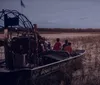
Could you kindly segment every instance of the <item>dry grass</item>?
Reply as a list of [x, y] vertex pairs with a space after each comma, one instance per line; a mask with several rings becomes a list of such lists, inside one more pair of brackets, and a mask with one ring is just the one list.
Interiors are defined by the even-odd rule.
[[[88, 33], [86, 34], [76, 33], [78, 34], [72, 33], [66, 33], [68, 34], [64, 33], [65, 34], [60, 33], [62, 34], [42, 34], [42, 36], [46, 37], [52, 44], [53, 45], [55, 41], [55, 37], [56, 38], [60, 37], [61, 39], [62, 44], [66, 38], [67, 39], [72, 43], [72, 48], [75, 49], [84, 49], [86, 52], [85, 56], [83, 60], [84, 70], [83, 68], [84, 72], [84, 76], [81, 76], [81, 70], [76, 71], [78, 72], [73, 73], [73, 76], [72, 85], [100, 85], [100, 34], [95, 33], [93, 34]], [[4, 36], [2, 35], [0, 37], [1, 38]]]
[[[84, 72], [84, 76], [81, 76], [81, 71], [79, 70], [73, 74], [73, 76], [72, 85], [100, 85], [100, 34], [97, 35], [96, 33], [94, 34], [85, 34], [84, 36], [84, 34], [79, 36], [79, 34], [77, 34], [78, 36], [75, 35], [75, 38], [73, 34], [73, 38], [71, 34], [71, 36], [68, 35], [67, 37], [67, 33], [65, 36], [65, 34], [61, 36], [61, 34], [55, 34], [54, 38], [53, 35], [48, 34], [48, 35], [46, 34], [46, 36], [48, 40], [53, 40], [51, 41], [53, 46], [55, 39], [55, 38], [60, 37], [62, 42], [65, 42], [63, 41], [67, 38], [72, 44], [73, 49], [84, 49], [86, 52], [85, 56], [83, 60], [84, 70], [83, 68]], [[45, 34], [41, 35], [44, 36]]]

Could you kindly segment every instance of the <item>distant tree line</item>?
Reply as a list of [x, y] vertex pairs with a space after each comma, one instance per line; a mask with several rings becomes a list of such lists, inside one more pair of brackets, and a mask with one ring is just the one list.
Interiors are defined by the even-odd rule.
[[84, 28], [86, 29], [78, 28], [38, 28], [38, 31], [41, 32], [100, 32], [100, 29], [98, 28]]
[[[100, 32], [100, 28], [84, 28], [86, 29], [80, 28], [37, 28], [37, 31], [41, 33], [51, 33], [60, 32], [58, 33], [63, 32]], [[28, 30], [25, 28], [18, 28], [17, 30], [14, 28], [9, 28], [9, 31], [15, 32], [18, 31], [22, 31], [23, 32]], [[3, 32], [4, 28], [0, 28], [0, 32]]]

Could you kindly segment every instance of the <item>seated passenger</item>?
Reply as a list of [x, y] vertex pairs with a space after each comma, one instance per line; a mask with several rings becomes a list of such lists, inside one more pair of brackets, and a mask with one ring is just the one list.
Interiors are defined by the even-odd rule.
[[67, 46], [66, 44], [63, 49], [64, 51], [69, 53], [70, 55], [72, 53], [72, 49], [70, 41]]
[[41, 38], [39, 42], [39, 47], [40, 53], [46, 51], [46, 48], [44, 38]]
[[51, 44], [45, 37], [44, 40], [44, 44], [46, 51], [52, 50], [51, 49]]
[[50, 41], [49, 43], [48, 41], [48, 50], [52, 50], [51, 45]]
[[59, 51], [60, 49], [61, 51], [61, 43], [59, 37], [58, 39], [57, 37], [56, 42], [54, 45], [53, 50]]
[[39, 48], [41, 51], [42, 52], [48, 51], [49, 50], [48, 46], [48, 42], [47, 41], [44, 37], [40, 39], [39, 42]]
[[63, 45], [62, 50], [64, 50], [64, 47], [67, 46], [68, 46], [68, 40], [65, 40], [65, 43]]

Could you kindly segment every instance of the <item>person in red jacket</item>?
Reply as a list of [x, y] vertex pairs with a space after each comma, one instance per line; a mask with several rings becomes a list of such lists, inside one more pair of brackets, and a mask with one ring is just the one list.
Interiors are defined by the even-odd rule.
[[66, 44], [63, 49], [64, 49], [64, 51], [68, 52], [70, 55], [72, 53], [72, 49], [71, 44], [69, 41], [67, 46]]
[[60, 38], [58, 38], [57, 37], [56, 42], [53, 47], [53, 51], [54, 50], [58, 51], [61, 50], [61, 45]]

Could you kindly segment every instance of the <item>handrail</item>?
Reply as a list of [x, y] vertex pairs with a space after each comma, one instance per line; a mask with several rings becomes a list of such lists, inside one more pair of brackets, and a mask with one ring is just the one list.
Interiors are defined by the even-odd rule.
[[52, 63], [45, 65], [36, 67], [30, 70], [36, 70], [46, 67], [54, 65], [60, 63], [74, 59], [79, 57], [85, 54], [85, 53], [86, 52], [82, 53], [81, 54], [74, 57], [70, 57], [67, 59], [62, 60]]

